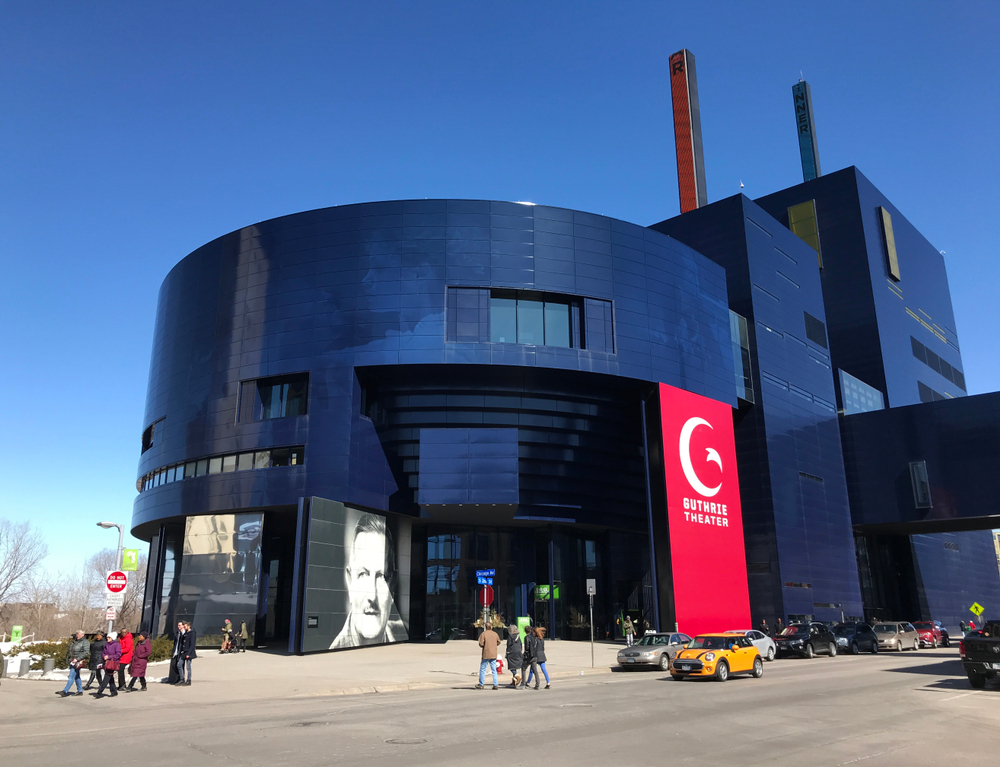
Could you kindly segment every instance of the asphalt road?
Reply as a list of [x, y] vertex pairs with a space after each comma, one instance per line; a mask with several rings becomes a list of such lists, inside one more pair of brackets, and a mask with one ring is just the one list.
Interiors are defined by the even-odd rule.
[[468, 765], [480, 760], [507, 765], [718, 765], [799, 764], [817, 767], [860, 764], [864, 767], [977, 763], [996, 754], [1000, 713], [1000, 684], [993, 683], [984, 691], [971, 691], [954, 648], [903, 653], [778, 661], [766, 665], [763, 679], [734, 678], [727, 682], [673, 680], [658, 672], [624, 672], [561, 680], [549, 690], [474, 690], [474, 679], [457, 678], [453, 688], [344, 696], [270, 697], [267, 689], [231, 701], [191, 696], [192, 688], [159, 687], [110, 700], [53, 696], [53, 684], [6, 681], [0, 691], [0, 743], [4, 763], [40, 767], [129, 762], [150, 767], [192, 765], [266, 767], [353, 764], [378, 765]]

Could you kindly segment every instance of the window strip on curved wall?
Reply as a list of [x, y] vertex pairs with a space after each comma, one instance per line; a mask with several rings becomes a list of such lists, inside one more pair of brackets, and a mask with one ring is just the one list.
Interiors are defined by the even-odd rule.
[[137, 491], [141, 492], [164, 484], [205, 475], [262, 469], [302, 465], [304, 461], [304, 445], [271, 448], [245, 452], [207, 457], [161, 467], [141, 477], [136, 484]]

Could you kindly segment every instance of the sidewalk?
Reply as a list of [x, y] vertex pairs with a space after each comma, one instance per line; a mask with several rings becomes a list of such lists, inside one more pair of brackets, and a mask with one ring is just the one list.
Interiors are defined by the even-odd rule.
[[[453, 640], [446, 643], [409, 643], [297, 656], [250, 650], [245, 653], [221, 655], [215, 650], [199, 650], [199, 657], [193, 663], [193, 683], [191, 689], [198, 696], [226, 699], [255, 696], [265, 693], [271, 698], [330, 696], [455, 687], [472, 687], [477, 683], [481, 652], [476, 641]], [[548, 640], [545, 646], [548, 659], [546, 666], [553, 684], [582, 676], [609, 673], [616, 665], [616, 653], [624, 644], [595, 641], [593, 669], [590, 643]], [[160, 674], [165, 682], [168, 671], [166, 662], [149, 665], [147, 680], [155, 689]], [[65, 684], [66, 672], [52, 674], [49, 685]], [[506, 667], [501, 684], [509, 684], [511, 679]], [[4, 685], [25, 680], [4, 679]]]

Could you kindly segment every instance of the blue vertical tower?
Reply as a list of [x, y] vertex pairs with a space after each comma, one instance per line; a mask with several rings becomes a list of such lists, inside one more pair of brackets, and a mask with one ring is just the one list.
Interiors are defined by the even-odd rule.
[[822, 175], [821, 171], [811, 96], [809, 85], [806, 81], [801, 80], [792, 86], [793, 100], [795, 111], [797, 131], [803, 175], [803, 180], [807, 182], [817, 178]]

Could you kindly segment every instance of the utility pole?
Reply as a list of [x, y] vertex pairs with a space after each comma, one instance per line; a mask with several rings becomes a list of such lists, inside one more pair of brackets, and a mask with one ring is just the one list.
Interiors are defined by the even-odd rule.
[[[119, 532], [119, 540], [115, 568], [117, 570], [121, 570], [123, 553], [123, 544], [124, 526], [120, 524], [107, 522], [98, 522], [97, 526], [106, 529], [117, 528]], [[114, 620], [109, 620], [107, 630], [109, 634], [113, 629]]]

